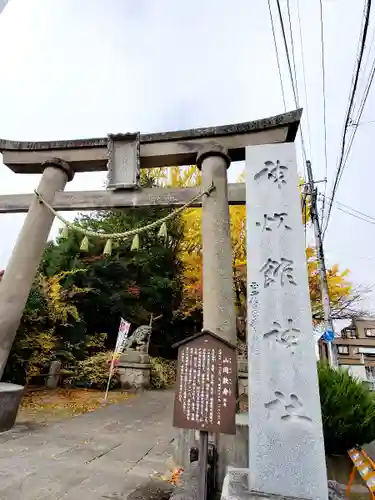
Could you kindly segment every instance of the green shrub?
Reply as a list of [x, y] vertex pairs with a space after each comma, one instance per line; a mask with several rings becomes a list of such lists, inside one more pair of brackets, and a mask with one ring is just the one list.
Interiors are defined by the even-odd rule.
[[[108, 380], [110, 364], [110, 359], [111, 361], [113, 352], [100, 352], [83, 360], [78, 363], [78, 372], [74, 382], [77, 385], [105, 390]], [[118, 387], [120, 383], [117, 371], [114, 369], [110, 384], [110, 388]]]
[[364, 384], [351, 377], [347, 370], [330, 368], [327, 364], [319, 363], [318, 369], [324, 438], [326, 454], [346, 454], [348, 450], [354, 446], [365, 444], [375, 439], [375, 401], [374, 396]]
[[154, 357], [156, 358], [151, 358], [151, 388], [158, 389], [166, 389], [171, 387], [174, 383], [176, 379], [176, 361], [167, 360], [159, 357]]

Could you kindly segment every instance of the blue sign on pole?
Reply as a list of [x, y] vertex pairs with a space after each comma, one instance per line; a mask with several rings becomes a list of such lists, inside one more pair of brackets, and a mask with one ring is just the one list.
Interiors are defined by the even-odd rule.
[[331, 342], [333, 341], [335, 336], [333, 331], [331, 330], [325, 330], [325, 331], [322, 336], [322, 339], [327, 342]]

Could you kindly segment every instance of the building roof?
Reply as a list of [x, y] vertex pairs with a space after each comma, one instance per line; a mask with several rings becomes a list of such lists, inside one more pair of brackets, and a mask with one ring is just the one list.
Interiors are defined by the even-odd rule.
[[178, 348], [183, 345], [189, 343], [194, 340], [198, 338], [208, 334], [210, 336], [226, 345], [233, 349], [236, 349], [236, 346], [219, 336], [208, 330], [203, 330], [183, 340], [172, 345], [173, 348]]

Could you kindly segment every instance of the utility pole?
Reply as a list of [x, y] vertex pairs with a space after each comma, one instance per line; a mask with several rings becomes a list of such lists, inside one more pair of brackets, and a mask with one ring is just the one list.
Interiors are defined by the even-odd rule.
[[[324, 316], [325, 332], [334, 332], [328, 286], [323, 246], [321, 229], [318, 216], [317, 205], [317, 191], [314, 185], [313, 175], [310, 161], [306, 161], [306, 164], [308, 176], [308, 182], [311, 199], [311, 206], [310, 210], [312, 223], [314, 228], [315, 241], [317, 252], [318, 265], [320, 277], [321, 298], [322, 302]], [[327, 341], [328, 353], [328, 361], [331, 366], [336, 366], [336, 358], [333, 347], [332, 342]]]

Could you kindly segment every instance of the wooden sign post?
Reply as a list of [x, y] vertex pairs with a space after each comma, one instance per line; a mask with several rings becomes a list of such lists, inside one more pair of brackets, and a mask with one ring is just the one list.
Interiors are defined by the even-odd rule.
[[200, 473], [198, 489], [198, 500], [205, 500], [207, 496], [207, 467], [208, 445], [208, 433], [236, 434], [235, 424], [237, 377], [237, 360], [235, 347], [221, 338], [210, 332], [205, 330], [173, 346], [178, 347], [177, 386], [175, 395], [173, 425], [180, 428], [200, 430], [199, 469]]

